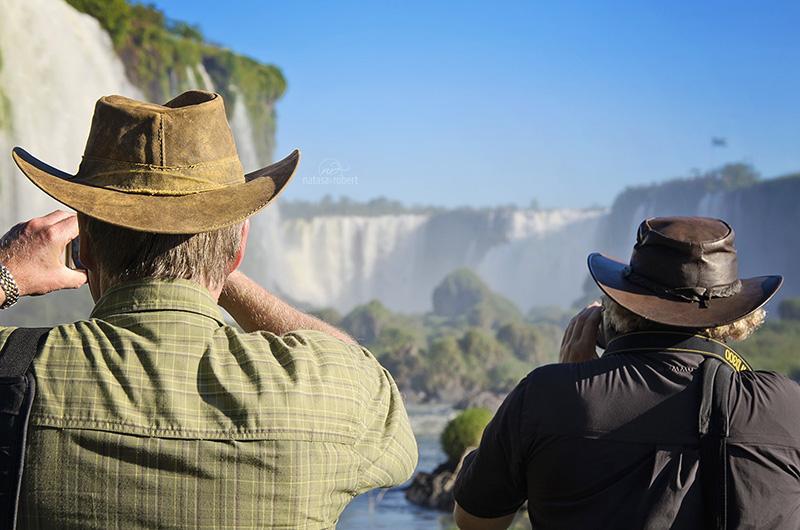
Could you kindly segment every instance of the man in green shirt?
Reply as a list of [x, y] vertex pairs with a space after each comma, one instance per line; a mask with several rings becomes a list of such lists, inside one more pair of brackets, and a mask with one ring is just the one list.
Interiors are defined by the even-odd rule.
[[[161, 106], [112, 96], [98, 100], [83, 161], [76, 176], [66, 175], [17, 148], [13, 157], [25, 174], [45, 192], [78, 211], [78, 215], [57, 211], [13, 228], [0, 243], [0, 307], [6, 307], [20, 297], [88, 284], [96, 304], [89, 319], [55, 327], [45, 336], [33, 365], [37, 391], [31, 414], [19, 508], [21, 528], [332, 528], [349, 500], [371, 488], [395, 486], [408, 478], [417, 463], [417, 449], [400, 395], [391, 375], [364, 349], [343, 332], [287, 305], [238, 271], [250, 229], [247, 217], [273, 200], [293, 174], [299, 158], [298, 152], [271, 166], [244, 176], [233, 143], [220, 96], [193, 90]], [[82, 270], [63, 266], [64, 247], [79, 234]], [[242, 329], [226, 325], [218, 305], [228, 311]], [[14, 328], [0, 328], [1, 347]]]

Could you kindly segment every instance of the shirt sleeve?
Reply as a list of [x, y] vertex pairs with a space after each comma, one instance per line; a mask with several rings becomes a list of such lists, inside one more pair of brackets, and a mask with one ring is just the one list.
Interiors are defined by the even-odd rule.
[[454, 488], [455, 499], [459, 506], [472, 515], [478, 517], [491, 518], [504, 516], [517, 511], [527, 498], [526, 473], [526, 466], [521, 437], [521, 420], [525, 395], [526, 379], [524, 379], [506, 398], [485, 430], [478, 448], [465, 457]]
[[370, 396], [365, 408], [364, 431], [355, 448], [363, 460], [359, 470], [360, 478], [357, 494], [374, 488], [396, 486], [404, 482], [410, 477], [417, 465], [418, 452], [416, 443], [401, 395], [390, 373], [380, 365], [368, 350], [361, 348], [365, 358], [365, 384]]

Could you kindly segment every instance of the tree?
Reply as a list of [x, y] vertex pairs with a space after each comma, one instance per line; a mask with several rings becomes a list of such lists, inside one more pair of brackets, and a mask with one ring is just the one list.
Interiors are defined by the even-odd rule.
[[505, 358], [509, 357], [509, 350], [502, 344], [490, 333], [481, 329], [472, 327], [468, 329], [458, 342], [460, 348], [468, 365], [472, 368], [478, 370], [485, 370], [493, 366]]
[[497, 339], [511, 349], [511, 350], [518, 359], [528, 362], [535, 363], [540, 359], [539, 351], [542, 346], [542, 340], [541, 333], [537, 327], [531, 324], [519, 322], [511, 322], [500, 327], [497, 332]]
[[522, 315], [516, 306], [509, 300], [491, 291], [478, 275], [465, 267], [454, 271], [446, 276], [434, 290], [433, 295], [433, 308], [436, 315], [453, 319], [462, 319], [471, 325], [482, 327], [493, 327], [502, 322], [517, 320], [522, 320]]
[[339, 326], [342, 320], [342, 315], [334, 308], [322, 308], [322, 309], [311, 311], [312, 315], [334, 326]]
[[456, 317], [465, 313], [488, 297], [490, 293], [488, 288], [474, 272], [465, 268], [461, 268], [454, 271], [446, 276], [433, 292], [433, 309], [435, 314], [447, 317]]
[[367, 304], [359, 306], [352, 310], [342, 321], [342, 325], [358, 342], [369, 345], [375, 342], [382, 329], [392, 318], [391, 312], [377, 300], [373, 300]]

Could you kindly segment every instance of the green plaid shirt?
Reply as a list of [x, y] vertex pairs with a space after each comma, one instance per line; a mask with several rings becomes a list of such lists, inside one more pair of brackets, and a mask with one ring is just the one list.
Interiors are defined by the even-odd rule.
[[[409, 477], [417, 462], [417, 448], [398, 389], [389, 373], [365, 350], [316, 331], [299, 331], [279, 336], [267, 332], [245, 333], [225, 324], [216, 303], [203, 287], [188, 281], [138, 281], [115, 287], [99, 300], [89, 320], [55, 327], [34, 362], [37, 394], [32, 413], [20, 506], [20, 528], [130, 529], [135, 528], [333, 528], [344, 506], [356, 495], [373, 488], [397, 485]], [[0, 346], [13, 329], [0, 327]]]

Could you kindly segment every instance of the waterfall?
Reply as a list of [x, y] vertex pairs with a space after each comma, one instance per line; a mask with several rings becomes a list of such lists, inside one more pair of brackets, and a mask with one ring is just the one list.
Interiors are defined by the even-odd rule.
[[[393, 308], [408, 310], [426, 310], [430, 305], [430, 292], [443, 276], [459, 266], [470, 266], [486, 275], [489, 283], [525, 307], [531, 303], [529, 295], [522, 297], [509, 278], [526, 279], [526, 268], [518, 257], [550, 256], [550, 261], [538, 269], [564, 273], [567, 258], [555, 259], [560, 230], [586, 220], [580, 213], [558, 212], [453, 211], [435, 215], [421, 214], [369, 217], [350, 216], [283, 219], [276, 204], [255, 217], [246, 267], [259, 281], [295, 300], [319, 306], [335, 306], [344, 310], [377, 297]], [[62, 0], [0, 0], [3, 16], [0, 20], [0, 94], [10, 102], [11, 119], [0, 132], [0, 148], [5, 155], [0, 162], [0, 198], [2, 202], [2, 221], [7, 228], [14, 222], [47, 212], [58, 205], [26, 180], [7, 155], [13, 145], [20, 145], [47, 162], [69, 172], [76, 171], [85, 142], [95, 101], [103, 95], [119, 94], [142, 99], [142, 92], [130, 83], [110, 39], [94, 18], [78, 12]], [[243, 98], [235, 86], [230, 88], [237, 96], [231, 109], [231, 125], [245, 170], [252, 170], [269, 161], [260, 160], [253, 138], [253, 129]], [[202, 63], [185, 73], [190, 84], [213, 91], [214, 85]], [[573, 292], [564, 282], [551, 283], [547, 288], [533, 279], [525, 284], [546, 294], [547, 303], [557, 298], [556, 292]], [[583, 251], [585, 244], [575, 244], [575, 251]]]
[[[792, 229], [800, 220], [795, 198], [800, 197], [800, 178], [769, 179], [743, 189], [707, 192], [702, 186], [681, 197], [648, 190], [622, 194], [610, 210], [569, 210], [457, 209], [437, 212], [370, 216], [346, 215], [300, 218], [283, 216], [275, 203], [253, 218], [245, 269], [263, 284], [294, 301], [316, 306], [332, 306], [344, 311], [375, 298], [396, 310], [420, 312], [430, 309], [432, 291], [445, 275], [459, 267], [473, 267], [491, 287], [524, 308], [545, 305], [568, 305], [579, 296], [586, 274], [585, 257], [595, 249], [625, 259], [630, 253], [637, 225], [643, 218], [656, 215], [706, 215], [728, 219], [737, 231], [741, 270], [744, 275], [780, 273], [787, 277], [784, 294], [800, 294], [799, 260], [800, 232]], [[18, 144], [47, 162], [68, 172], [77, 170], [97, 97], [114, 93], [142, 99], [142, 93], [129, 82], [110, 39], [93, 17], [79, 13], [62, 0], [0, 0], [0, 219], [6, 229], [14, 223], [55, 208], [57, 204], [29, 183], [13, 164], [8, 151]], [[250, 117], [239, 89], [229, 88], [237, 97], [230, 104], [231, 126], [245, 170], [253, 170], [269, 162], [259, 158]], [[213, 91], [214, 85], [202, 63], [186, 72], [189, 84]]]
[[231, 115], [230, 124], [235, 140], [238, 153], [246, 173], [257, 169], [266, 164], [259, 161], [258, 151], [255, 144], [252, 125], [244, 102], [244, 97], [241, 93], [234, 85], [229, 88], [235, 95]]
[[493, 289], [510, 299], [518, 306], [525, 309], [535, 306], [552, 306], [567, 307], [582, 295], [583, 279], [587, 275], [586, 260], [587, 255], [596, 250], [598, 222], [606, 212], [595, 210], [553, 210], [549, 216], [537, 216], [531, 219], [537, 225], [535, 229], [490, 250], [477, 266], [477, 271]]
[[35, 188], [17, 169], [10, 156], [10, 149], [17, 144], [50, 164], [72, 173], [77, 169], [86, 139], [95, 102], [101, 96], [114, 93], [141, 98], [141, 93], [125, 77], [123, 65], [115, 54], [110, 38], [95, 19], [79, 12], [61, 0], [0, 0], [0, 54], [2, 61], [0, 72], [0, 93], [10, 102], [11, 120], [0, 132], [0, 196], [2, 207], [0, 219], [5, 227], [20, 219], [42, 214], [56, 207], [57, 203]]
[[246, 270], [260, 281], [291, 299], [317, 307], [332, 306], [344, 311], [376, 298], [393, 309], [410, 312], [419, 312], [431, 309], [431, 292], [444, 276], [458, 267], [471, 267], [480, 273], [491, 287], [523, 307], [567, 303], [580, 296], [586, 254], [592, 250], [597, 219], [605, 213], [601, 210], [567, 210], [529, 211], [523, 210], [447, 211], [434, 214], [411, 214], [370, 216], [338, 215], [282, 219], [279, 209], [269, 208], [254, 220]]
[[368, 217], [344, 216], [281, 220], [279, 209], [269, 210], [254, 225], [258, 235], [255, 241], [257, 257], [251, 263], [258, 263], [258, 268], [252, 271], [258, 279], [292, 299], [319, 307], [332, 306], [345, 310], [376, 297], [395, 308], [415, 309], [420, 306], [419, 296], [424, 306], [429, 295], [414, 288], [415, 280], [412, 269], [423, 259], [418, 254], [422, 249], [420, 228], [427, 218], [422, 215], [407, 215]]
[[197, 72], [202, 82], [202, 84], [197, 87], [209, 91], [215, 91], [214, 85], [209, 74], [206, 69], [202, 63], [197, 65]]

